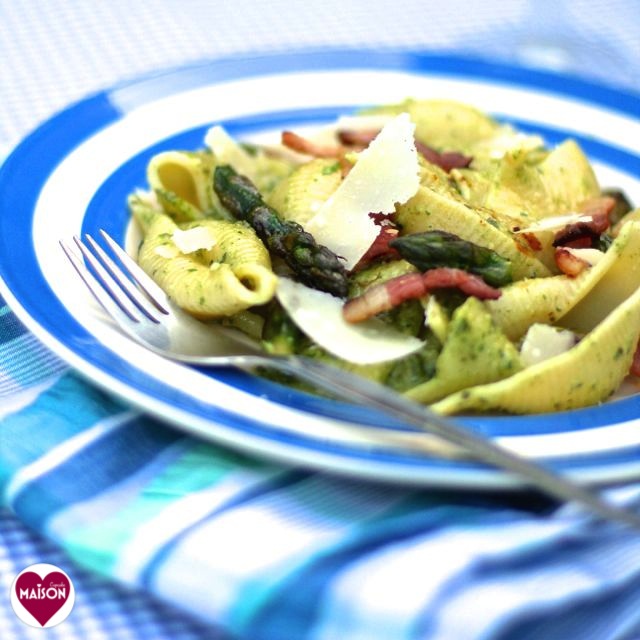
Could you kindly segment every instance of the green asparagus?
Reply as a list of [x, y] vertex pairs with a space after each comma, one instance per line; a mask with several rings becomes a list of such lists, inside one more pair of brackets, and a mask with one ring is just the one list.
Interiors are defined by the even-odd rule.
[[461, 269], [482, 277], [490, 286], [501, 287], [513, 281], [511, 262], [491, 250], [462, 239], [454, 234], [436, 230], [397, 237], [388, 244], [398, 252], [400, 256], [423, 272], [433, 268], [446, 267]]
[[223, 205], [235, 216], [248, 222], [270, 251], [284, 260], [300, 281], [307, 285], [340, 297], [346, 297], [348, 288], [347, 273], [338, 256], [324, 246], [318, 245], [314, 238], [295, 222], [282, 220], [276, 211], [265, 203], [260, 193], [248, 178], [238, 174], [229, 164], [216, 167], [214, 174], [214, 189]]

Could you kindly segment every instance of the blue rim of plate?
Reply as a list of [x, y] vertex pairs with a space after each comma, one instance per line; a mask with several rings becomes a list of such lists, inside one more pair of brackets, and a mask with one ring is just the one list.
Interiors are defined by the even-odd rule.
[[[267, 422], [206, 404], [129, 366], [128, 361], [97, 343], [58, 300], [40, 271], [32, 239], [32, 220], [38, 193], [52, 171], [76, 146], [125, 114], [130, 109], [182, 91], [228, 80], [295, 71], [356, 69], [404, 71], [421, 74], [477, 80], [545, 91], [636, 117], [640, 110], [640, 97], [577, 78], [473, 59], [424, 53], [323, 50], [216, 60], [156, 74], [93, 95], [56, 114], [22, 141], [0, 168], [0, 291], [22, 322], [56, 353], [96, 383], [152, 413], [203, 435], [210, 426], [211, 436], [222, 444], [237, 446], [285, 461], [361, 476], [395, 481], [453, 486], [508, 487], [518, 484], [504, 473], [470, 461], [451, 461], [390, 450], [354, 447], [288, 433]], [[633, 396], [594, 407], [551, 415], [470, 417], [459, 421], [490, 436], [561, 433], [616, 423], [640, 417], [640, 396]], [[586, 482], [610, 483], [640, 477], [640, 447], [632, 447], [595, 454], [549, 458], [546, 462], [552, 469], [570, 473]], [[325, 401], [229, 370], [223, 374], [224, 382], [253, 393], [267, 393], [275, 400], [312, 413], [372, 424], [389, 423], [379, 414], [341, 403]], [[175, 141], [200, 143], [204, 129], [197, 128], [162, 141], [133, 158], [111, 175], [94, 195], [83, 223], [83, 230], [94, 231], [109, 197], [129, 194], [147, 158], [160, 148], [176, 148]], [[586, 137], [579, 140], [590, 156], [607, 162], [640, 178], [640, 156]], [[267, 115], [261, 126], [283, 122], [314, 122], [336, 115], [344, 106]], [[552, 140], [567, 136], [561, 131], [527, 122], [517, 122], [524, 130], [537, 131]], [[242, 133], [257, 125], [255, 121], [234, 120], [224, 123], [233, 132]], [[125, 217], [115, 216], [106, 227], [121, 241], [124, 231]]]

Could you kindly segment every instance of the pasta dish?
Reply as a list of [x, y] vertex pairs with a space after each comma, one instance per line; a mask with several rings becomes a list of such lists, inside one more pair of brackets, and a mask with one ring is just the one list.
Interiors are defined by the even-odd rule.
[[267, 352], [316, 358], [380, 382], [444, 414], [481, 411], [535, 413], [569, 410], [602, 402], [612, 395], [629, 375], [640, 375], [640, 209], [634, 209], [620, 190], [602, 188], [583, 149], [571, 138], [551, 148], [540, 136], [526, 134], [470, 106], [446, 100], [412, 100], [368, 109], [339, 118], [332, 126], [312, 131], [284, 131], [276, 144], [255, 145], [233, 139], [220, 124], [208, 129], [204, 149], [166, 151], [153, 156], [147, 167], [148, 187], [129, 195], [129, 209], [143, 236], [136, 260], [181, 308], [201, 320], [233, 326], [260, 341]]

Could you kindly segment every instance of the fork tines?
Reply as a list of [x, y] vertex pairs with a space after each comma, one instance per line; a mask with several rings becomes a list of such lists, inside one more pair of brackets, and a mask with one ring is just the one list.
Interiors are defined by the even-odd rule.
[[157, 323], [157, 313], [168, 314], [166, 295], [162, 291], [137, 264], [104, 230], [100, 230], [101, 235], [120, 262], [121, 267], [112, 259], [90, 234], [85, 234], [86, 244], [76, 235], [73, 239], [86, 261], [86, 265], [64, 241], [60, 243], [66, 255], [86, 285], [106, 311], [112, 315], [117, 312], [113, 305], [130, 320], [134, 322], [140, 321], [140, 313], [150, 320]]

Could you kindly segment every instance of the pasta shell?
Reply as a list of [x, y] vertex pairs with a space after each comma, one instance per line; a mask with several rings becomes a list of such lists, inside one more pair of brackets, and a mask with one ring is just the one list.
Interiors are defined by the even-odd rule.
[[415, 195], [407, 202], [396, 209], [396, 219], [405, 233], [415, 233], [433, 230], [443, 230], [492, 250], [512, 262], [513, 277], [518, 279], [551, 275], [548, 268], [534, 256], [530, 248], [519, 238], [512, 236], [510, 232], [501, 228], [498, 222], [489, 211], [474, 208], [462, 199], [459, 195], [447, 190], [442, 184], [436, 172], [428, 177], [433, 177], [428, 186], [421, 185]]
[[429, 99], [425, 100], [408, 99], [399, 104], [368, 109], [363, 113], [376, 114], [397, 114], [405, 112], [409, 113], [411, 119], [416, 125], [416, 137], [421, 141], [439, 150], [468, 151], [477, 143], [494, 135], [499, 126], [492, 118], [474, 107], [452, 100]]
[[519, 339], [533, 323], [560, 324], [581, 333], [588, 332], [640, 286], [640, 223], [632, 221], [622, 227], [619, 235], [600, 262], [573, 278], [565, 275], [519, 281], [503, 288], [501, 298], [484, 302], [495, 322], [511, 340]]
[[606, 399], [616, 390], [629, 371], [640, 333], [640, 288], [573, 348], [559, 355], [527, 368], [504, 380], [489, 384], [472, 387], [456, 393], [433, 405], [434, 410], [444, 414], [449, 414], [467, 411], [485, 411], [496, 410], [514, 413], [542, 413], [573, 409], [594, 404]]
[[167, 192], [175, 194], [175, 196], [201, 211], [206, 211], [209, 207], [207, 171], [200, 154], [178, 151], [167, 151], [154, 156], [149, 163], [147, 169], [147, 179], [153, 191]]
[[468, 298], [465, 303], [454, 312], [449, 325], [446, 339], [436, 363], [436, 374], [432, 379], [406, 392], [407, 396], [414, 400], [427, 404], [456, 391], [470, 386], [502, 379], [513, 374], [521, 368], [518, 351], [514, 346], [495, 325], [480, 301], [475, 298]]
[[593, 169], [579, 145], [573, 140], [569, 139], [558, 145], [538, 162], [524, 162], [522, 154], [506, 154], [503, 159], [495, 163], [493, 171], [487, 171], [487, 175], [493, 182], [514, 193], [519, 197], [530, 218], [539, 219], [574, 211], [583, 200], [600, 195], [600, 189]]
[[138, 263], [182, 309], [199, 318], [212, 318], [232, 315], [253, 306], [267, 303], [274, 296], [277, 279], [271, 268], [268, 252], [251, 228], [242, 223], [213, 220], [205, 220], [182, 227], [187, 230], [202, 226], [208, 228], [215, 243], [211, 248], [201, 248], [188, 253], [181, 252], [173, 240], [174, 234], [179, 227], [166, 215], [159, 214], [152, 222], [139, 251]]
[[342, 178], [339, 163], [334, 159], [318, 158], [297, 167], [290, 176], [281, 182], [268, 199], [269, 204], [277, 211], [283, 219], [294, 221], [303, 226], [317, 213], [320, 208], [339, 186]]

